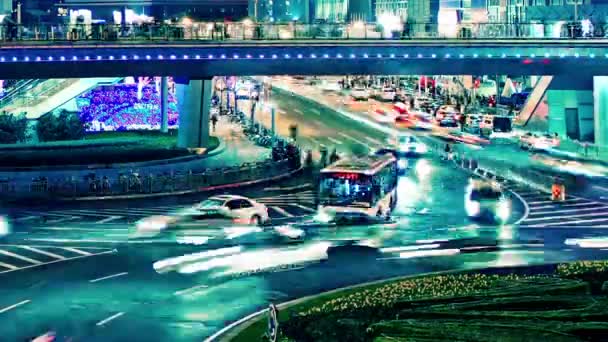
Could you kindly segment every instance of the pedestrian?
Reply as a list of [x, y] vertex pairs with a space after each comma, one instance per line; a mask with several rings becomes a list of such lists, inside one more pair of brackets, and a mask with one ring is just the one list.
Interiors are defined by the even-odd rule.
[[466, 121], [466, 114], [462, 113], [459, 118], [459, 122], [461, 130], [461, 132], [464, 132]]
[[453, 153], [452, 148], [450, 143], [446, 143], [444, 151], [446, 155], [446, 160], [452, 160], [452, 155]]
[[339, 155], [338, 154], [336, 149], [334, 149], [331, 154], [330, 157], [330, 163], [334, 163], [340, 159]]
[[111, 188], [110, 182], [108, 177], [104, 175], [103, 177], [102, 186], [103, 193], [106, 194], [110, 192], [110, 186]]
[[214, 114], [211, 118], [212, 127], [212, 131], [214, 132], [216, 131], [216, 127], [218, 120], [218, 118], [216, 114]]

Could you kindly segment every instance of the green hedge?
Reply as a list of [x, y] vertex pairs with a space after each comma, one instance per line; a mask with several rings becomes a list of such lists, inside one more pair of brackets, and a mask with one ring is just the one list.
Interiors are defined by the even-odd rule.
[[[183, 148], [165, 147], [161, 144], [146, 143], [142, 144], [127, 144], [121, 143], [119, 144], [84, 146], [76, 146], [72, 147], [64, 146], [60, 148], [44, 149], [21, 149], [6, 151], [0, 149], [0, 165], [5, 168], [56, 166], [71, 165], [112, 164], [151, 161], [167, 159], [192, 155], [192, 152]], [[215, 149], [219, 144], [219, 140], [215, 137], [210, 137], [210, 142], [209, 151]]]

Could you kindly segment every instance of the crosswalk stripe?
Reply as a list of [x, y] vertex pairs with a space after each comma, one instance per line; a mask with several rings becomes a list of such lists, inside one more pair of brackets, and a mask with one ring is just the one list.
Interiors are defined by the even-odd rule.
[[580, 220], [563, 222], [547, 223], [540, 224], [528, 225], [528, 227], [549, 227], [556, 226], [573, 225], [581, 223], [605, 222], [608, 221], [608, 217], [598, 219]]
[[[551, 203], [555, 203], [555, 201], [547, 200], [546, 201], [542, 201], [528, 202], [529, 205], [546, 204]], [[559, 202], [559, 203], [572, 202], [576, 202], [583, 201], [583, 199], [577, 198], [573, 198], [571, 199], [567, 199], [564, 201]]]
[[21, 222], [30, 220], [40, 217], [38, 216], [27, 216], [25, 217], [21, 217], [16, 219], [15, 221], [17, 221]]
[[580, 208], [576, 209], [558, 210], [547, 211], [531, 212], [530, 215], [540, 215], [551, 214], [551, 215], [563, 213], [577, 212], [591, 211], [595, 210], [608, 209], [608, 206], [601, 206], [597, 207], [587, 208], [580, 209]]
[[81, 250], [76, 248], [68, 247], [59, 247], [65, 250], [73, 252], [78, 254], [85, 255], [91, 255], [91, 253], [84, 251]]
[[8, 269], [15, 270], [19, 268], [19, 267], [6, 263], [0, 262], [0, 267], [3, 267]]
[[536, 210], [543, 209], [558, 208], [573, 207], [577, 207], [593, 205], [601, 204], [602, 203], [588, 201], [590, 202], [579, 203], [567, 204], [557, 204], [541, 206], [535, 206], [534, 209]]
[[110, 216], [106, 218], [95, 222], [95, 223], [100, 224], [106, 223], [111, 221], [123, 218], [123, 216]]
[[20, 246], [20, 248], [35, 252], [41, 254], [52, 257], [58, 259], [62, 260], [66, 258], [63, 256], [46, 251], [36, 248], [29, 246]]
[[297, 207], [306, 211], [310, 212], [314, 212], [317, 211], [313, 209], [299, 204], [291, 204], [291, 206]]
[[292, 217], [295, 216], [290, 213], [281, 208], [276, 206], [272, 206], [271, 208], [286, 217]]
[[82, 218], [79, 216], [68, 216], [70, 217], [65, 217], [58, 219], [47, 221], [47, 223], [49, 223], [53, 224], [58, 223], [75, 220]]
[[0, 254], [4, 254], [4, 255], [12, 257], [18, 259], [34, 264], [40, 264], [41, 262], [37, 260], [30, 258], [4, 250], [0, 250]]
[[574, 218], [596, 217], [599, 217], [604, 216], [608, 221], [608, 213], [604, 212], [605, 213], [591, 213], [574, 215], [562, 216], [553, 216], [537, 218], [526, 219], [524, 222], [546, 221], [551, 220], [558, 220]]

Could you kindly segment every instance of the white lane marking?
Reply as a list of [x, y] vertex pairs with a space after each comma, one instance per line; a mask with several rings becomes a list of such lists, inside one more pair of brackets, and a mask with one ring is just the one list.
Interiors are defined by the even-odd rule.
[[23, 305], [28, 303], [31, 301], [29, 300], [24, 300], [20, 302], [9, 306], [4, 308], [0, 309], [0, 313], [2, 313], [6, 312]]
[[313, 108], [309, 108], [308, 110], [315, 114], [319, 116], [321, 115], [321, 112], [317, 109]]
[[125, 312], [120, 312], [111, 316], [96, 323], [96, 326], [102, 326], [117, 318], [118, 318], [125, 314]]
[[19, 267], [6, 263], [0, 262], [0, 267], [3, 267], [11, 270], [15, 270], [19, 268]]
[[315, 145], [317, 145], [321, 147], [325, 147], [325, 145], [319, 142], [317, 139], [313, 138], [309, 138], [310, 141]]
[[[73, 239], [51, 238], [31, 238], [27, 241], [49, 242], [56, 243], [96, 243], [119, 244], [153, 244], [157, 243], [174, 241], [176, 240], [160, 240], [156, 239], [152, 240], [117, 240], [95, 239]], [[68, 247], [57, 247], [60, 248], [65, 249]]]
[[[551, 215], [563, 213], [578, 212], [592, 211], [595, 210], [608, 209], [608, 206], [598, 206], [600, 207], [595, 206], [597, 207], [579, 209], [581, 208], [576, 209], [558, 210], [543, 211], [533, 212], [532, 215], [538, 215], [553, 214]], [[561, 216], [555, 216], [557, 218]]]
[[14, 221], [19, 221], [19, 222], [31, 220], [40, 217], [38, 216], [28, 216], [24, 217], [18, 218]]
[[100, 224], [106, 223], [111, 221], [123, 218], [123, 216], [110, 216], [106, 218], [95, 222], [95, 223]]
[[[70, 246], [73, 248], [85, 248], [95, 250], [104, 250], [104, 251], [108, 250], [108, 247], [99, 247], [79, 246]], [[32, 245], [34, 246], [29, 245], [30, 247], [45, 248], [60, 248], [60, 246], [54, 245]], [[24, 245], [14, 244], [0, 244], [0, 248], [5, 246], [10, 247], [20, 247]]]
[[91, 255], [91, 253], [84, 251], [81, 250], [76, 248], [70, 247], [61, 247], [62, 249], [86, 256]]
[[64, 217], [62, 218], [49, 221], [46, 222], [52, 224], [53, 224], [62, 222], [76, 220], [82, 218], [79, 216], [70, 216], [68, 217]]
[[42, 250], [34, 247], [28, 246], [19, 246], [20, 248], [35, 252], [40, 254], [52, 257], [56, 259], [62, 260], [66, 258], [62, 256], [57, 254]]
[[537, 218], [533, 218], [525, 220], [525, 222], [547, 221], [551, 220], [576, 218], [593, 217], [598, 217], [602, 216], [606, 217], [606, 220], [608, 220], [608, 213], [604, 212], [602, 213], [590, 213], [577, 215], [557, 216], [553, 216]]
[[567, 226], [569, 225], [554, 226], [542, 224], [538, 224], [536, 225], [521, 225], [517, 228], [520, 229], [535, 229], [541, 227], [543, 227], [549, 229], [607, 229], [608, 225], [577, 225]]
[[363, 142], [362, 141], [351, 136], [341, 132], [338, 132], [338, 136], [339, 135], [346, 139], [350, 140], [354, 142], [365, 146], [369, 149], [372, 150], [373, 148], [369, 145]]
[[[77, 256], [75, 257], [68, 258], [61, 260], [55, 260], [43, 263], [30, 265], [28, 266], [23, 267], [19, 267], [15, 269], [11, 269], [4, 271], [0, 271], [0, 274], [19, 271], [22, 270], [28, 269], [45, 265], [53, 264], [66, 261], [75, 260], [88, 257], [90, 256]], [[107, 254], [116, 252], [116, 250], [109, 250], [111, 251], [107, 251], [94, 254], [90, 255], [91, 256], [95, 256]]]
[[608, 188], [596, 185], [595, 185], [591, 187], [593, 187], [593, 188], [604, 191], [608, 192]]
[[513, 191], [510, 192], [515, 195], [520, 201], [523, 204], [524, 208], [524, 214], [513, 224], [517, 225], [522, 224], [520, 223], [527, 219], [530, 214], [530, 208], [527, 202], [517, 192]]
[[576, 207], [592, 205], [603, 204], [604, 203], [597, 202], [593, 202], [589, 201], [591, 202], [580, 203], [566, 204], [562, 204], [539, 206], [535, 206], [534, 208], [535, 210], [542, 209], [560, 208], [569, 207]]
[[380, 141], [367, 136], [366, 135], [365, 139], [377, 145], [385, 145], [384, 143], [380, 142]]
[[127, 228], [118, 228], [106, 229], [101, 227], [99, 228], [91, 228], [69, 227], [36, 227], [33, 229], [38, 230], [63, 231], [79, 231], [92, 232], [113, 231], [126, 231], [129, 229]]
[[34, 264], [41, 264], [41, 262], [37, 260], [16, 254], [8, 251], [0, 250], [0, 254], [4, 254], [4, 255], [12, 257], [18, 259]]
[[192, 292], [198, 289], [207, 288], [209, 287], [206, 285], [197, 285], [195, 286], [174, 292], [175, 297], [176, 296], [179, 296], [187, 293]]
[[299, 109], [298, 108], [294, 108], [293, 111], [294, 112], [300, 115], [304, 115], [304, 113]]
[[334, 138], [330, 137], [325, 137], [329, 140], [334, 143], [339, 145], [343, 144], [343, 142]]
[[581, 223], [585, 223], [602, 222], [608, 221], [608, 217], [604, 218], [597, 219], [581, 220], [571, 221], [565, 222], [547, 223], [531, 225], [528, 225], [528, 227], [551, 227], [556, 226], [573, 225]]
[[219, 337], [223, 335], [227, 332], [240, 325], [268, 311], [268, 309], [264, 309], [257, 312], [255, 312], [232, 323], [228, 325], [221, 329], [217, 332], [206, 339], [202, 342], [212, 342], [216, 341]]
[[[529, 202], [528, 204], [532, 206], [539, 204], [545, 204], [554, 203], [555, 205], [555, 201], [549, 200], [545, 200], [547, 201], [539, 201]], [[560, 201], [559, 203], [573, 202], [577, 202], [582, 201], [585, 199], [575, 198], [570, 198], [572, 199], [567, 199], [564, 201]]]
[[315, 212], [317, 211], [313, 209], [299, 204], [291, 204], [291, 206], [297, 207], [306, 211], [311, 212]]
[[278, 190], [282, 191], [286, 191], [297, 190], [312, 187], [312, 184], [310, 183], [304, 183], [304, 184], [292, 186], [290, 187], [270, 187], [264, 188], [264, 191], [278, 191]]
[[123, 276], [128, 274], [128, 272], [122, 272], [120, 273], [114, 274], [94, 279], [88, 281], [91, 283], [95, 283], [101, 281], [118, 277]]
[[292, 217], [295, 216], [290, 213], [279, 207], [275, 206], [271, 206], [272, 209], [278, 212], [282, 215], [286, 217]]
[[522, 196], [524, 197], [533, 196], [546, 196], [546, 194], [538, 192], [539, 191], [531, 191], [533, 192], [527, 191], [518, 191], [515, 189], [511, 189], [517, 192]]

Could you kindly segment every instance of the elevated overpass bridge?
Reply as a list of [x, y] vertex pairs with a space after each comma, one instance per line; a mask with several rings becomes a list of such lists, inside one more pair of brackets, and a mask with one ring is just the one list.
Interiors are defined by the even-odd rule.
[[472, 74], [547, 75], [608, 75], [608, 39], [467, 39], [356, 40], [306, 39], [302, 40], [171, 40], [167, 41], [149, 40], [87, 41], [21, 41], [0, 43], [0, 75], [8, 79], [89, 77], [116, 77], [131, 75], [175, 76], [200, 79], [223, 75], [270, 75], [415, 74], [463, 75]]

